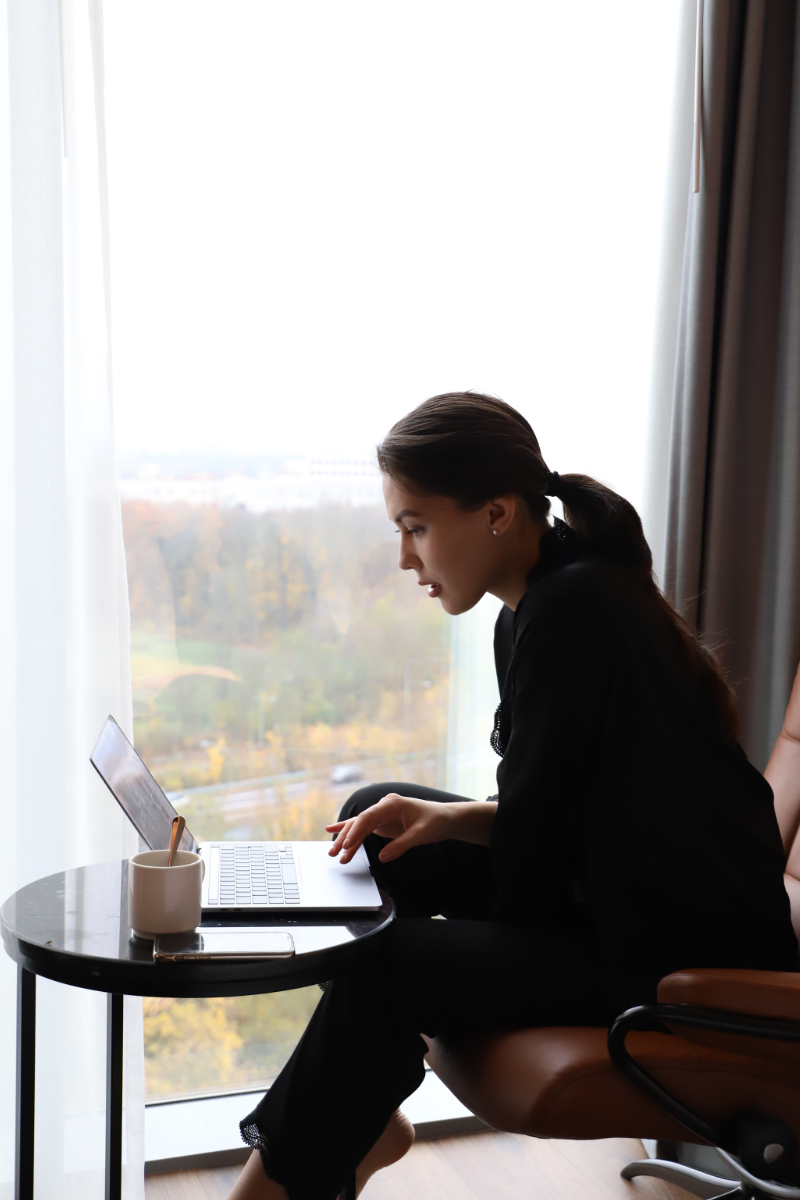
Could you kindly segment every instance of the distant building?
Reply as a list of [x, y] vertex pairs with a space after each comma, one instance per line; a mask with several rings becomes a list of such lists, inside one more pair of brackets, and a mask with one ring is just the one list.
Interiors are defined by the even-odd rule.
[[118, 480], [122, 500], [144, 500], [157, 505], [180, 503], [226, 507], [242, 506], [255, 513], [319, 507], [324, 504], [338, 503], [356, 507], [382, 505], [382, 492], [379, 471], [373, 459], [362, 457], [331, 457], [288, 460], [275, 470], [263, 471], [258, 474], [232, 473], [213, 477], [184, 474], [162, 475], [154, 473], [152, 464]]

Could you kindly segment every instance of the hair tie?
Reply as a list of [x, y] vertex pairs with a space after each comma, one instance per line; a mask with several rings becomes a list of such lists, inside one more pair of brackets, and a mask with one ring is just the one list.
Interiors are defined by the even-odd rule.
[[544, 495], [558, 497], [562, 482], [558, 472], [552, 471], [549, 475], [545, 483], [544, 490]]

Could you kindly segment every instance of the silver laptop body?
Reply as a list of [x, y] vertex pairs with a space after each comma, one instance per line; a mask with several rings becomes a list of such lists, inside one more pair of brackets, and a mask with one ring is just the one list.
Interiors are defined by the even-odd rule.
[[[205, 868], [202, 890], [203, 911], [248, 910], [374, 910], [381, 907], [380, 893], [370, 873], [367, 856], [362, 846], [348, 865], [329, 857], [330, 841], [215, 841], [198, 843], [186, 827], [179, 847], [201, 854]], [[91, 763], [150, 849], [168, 849], [175, 810], [112, 716], [108, 717], [91, 757]]]

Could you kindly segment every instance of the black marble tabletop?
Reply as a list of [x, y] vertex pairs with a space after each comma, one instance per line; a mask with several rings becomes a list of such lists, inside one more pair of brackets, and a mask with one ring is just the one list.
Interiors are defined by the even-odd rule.
[[144, 996], [199, 997], [254, 994], [289, 989], [330, 979], [371, 951], [388, 930], [394, 915], [393, 902], [384, 894], [382, 908], [374, 912], [333, 914], [294, 912], [290, 915], [242, 912], [205, 917], [200, 929], [227, 926], [289, 930], [296, 948], [292, 958], [250, 961], [155, 962], [152, 941], [133, 936], [128, 917], [128, 861], [124, 860], [92, 865], [48, 876], [24, 887], [8, 899], [0, 910], [0, 929], [7, 954], [28, 970], [62, 983], [100, 991]]

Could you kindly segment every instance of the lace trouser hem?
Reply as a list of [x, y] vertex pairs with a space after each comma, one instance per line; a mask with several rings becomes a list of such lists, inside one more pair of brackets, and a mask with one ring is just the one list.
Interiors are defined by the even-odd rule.
[[[328, 1196], [323, 1196], [317, 1188], [309, 1189], [301, 1184], [289, 1180], [285, 1174], [270, 1155], [267, 1137], [255, 1122], [241, 1122], [240, 1127], [241, 1138], [245, 1143], [258, 1151], [261, 1159], [263, 1170], [270, 1180], [283, 1186], [287, 1192], [291, 1200], [330, 1200]], [[337, 1191], [336, 1195], [341, 1194]]]
[[255, 1123], [240, 1125], [240, 1133], [244, 1143], [258, 1150], [265, 1173], [276, 1182], [281, 1182], [275, 1179], [269, 1158], [267, 1142], [265, 1137], [259, 1128]]

